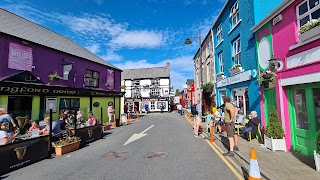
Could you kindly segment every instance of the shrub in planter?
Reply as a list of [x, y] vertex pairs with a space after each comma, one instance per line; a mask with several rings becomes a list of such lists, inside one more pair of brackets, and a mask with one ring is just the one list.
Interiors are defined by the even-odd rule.
[[318, 133], [317, 141], [315, 142], [317, 146], [317, 148], [318, 154], [315, 150], [314, 153], [314, 157], [316, 168], [317, 171], [320, 172], [320, 153], [319, 155], [320, 149], [320, 130]]
[[52, 145], [55, 149], [55, 153], [57, 156], [61, 156], [62, 155], [76, 150], [79, 149], [80, 143], [80, 137], [67, 137], [64, 139], [62, 139], [58, 141], [54, 142], [52, 142]]
[[212, 82], [207, 82], [203, 84], [202, 87], [203, 90], [209, 90], [210, 91], [211, 90], [212, 92], [212, 84], [213, 86]]
[[281, 123], [276, 109], [271, 112], [268, 125], [267, 124], [265, 135], [268, 137], [265, 137], [265, 146], [273, 151], [277, 150], [281, 150], [286, 151], [286, 143], [284, 137], [284, 131]]

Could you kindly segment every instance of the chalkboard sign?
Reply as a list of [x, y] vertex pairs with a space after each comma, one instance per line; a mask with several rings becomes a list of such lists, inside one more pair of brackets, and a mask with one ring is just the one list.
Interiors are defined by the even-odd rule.
[[99, 102], [96, 102], [92, 105], [95, 107], [99, 107], [100, 103], [99, 105]]

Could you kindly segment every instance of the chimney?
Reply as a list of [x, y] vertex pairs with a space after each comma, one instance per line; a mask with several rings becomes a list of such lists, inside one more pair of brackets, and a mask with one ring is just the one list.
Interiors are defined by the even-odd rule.
[[166, 68], [169, 69], [170, 69], [170, 63], [168, 61], [166, 64]]

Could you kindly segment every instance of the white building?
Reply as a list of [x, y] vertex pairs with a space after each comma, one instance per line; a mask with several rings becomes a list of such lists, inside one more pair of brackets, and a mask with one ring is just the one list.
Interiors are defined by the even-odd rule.
[[163, 107], [163, 111], [169, 111], [170, 101], [170, 63], [167, 63], [165, 67], [146, 68], [134, 69], [130, 69], [124, 70], [121, 77], [125, 87], [123, 88], [125, 91], [124, 103], [128, 103], [130, 112], [132, 111], [135, 106], [137, 111], [144, 112], [145, 110], [145, 104], [147, 104], [150, 112], [154, 112], [161, 111], [161, 107]]

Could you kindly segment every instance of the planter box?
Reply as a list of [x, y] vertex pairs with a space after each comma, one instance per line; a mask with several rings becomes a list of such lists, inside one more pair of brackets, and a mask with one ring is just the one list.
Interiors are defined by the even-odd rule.
[[299, 38], [301, 42], [304, 41], [305, 41], [320, 34], [320, 26], [317, 26], [309, 30], [302, 34], [299, 34]]
[[223, 75], [218, 76], [216, 77], [217, 81], [219, 81], [225, 78], [225, 76]]
[[61, 156], [62, 155], [73, 151], [78, 150], [80, 145], [80, 141], [77, 142], [76, 142], [66, 145], [67, 146], [54, 147], [55, 149], [55, 153], [57, 156]]
[[286, 152], [286, 143], [284, 138], [282, 139], [276, 139], [270, 138], [265, 135], [264, 136], [265, 147], [273, 151], [273, 152], [277, 150], [280, 150]]
[[103, 131], [111, 130], [110, 129], [111, 125], [104, 125], [103, 127]]
[[320, 172], [320, 155], [315, 152], [317, 151], [314, 151], [314, 157], [316, 168], [317, 171]]
[[242, 72], [242, 67], [238, 67], [234, 69], [229, 69], [230, 75], [238, 74], [238, 73]]

